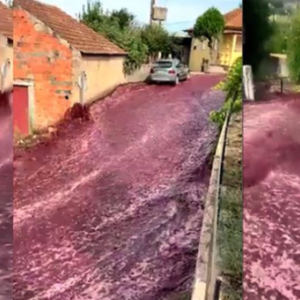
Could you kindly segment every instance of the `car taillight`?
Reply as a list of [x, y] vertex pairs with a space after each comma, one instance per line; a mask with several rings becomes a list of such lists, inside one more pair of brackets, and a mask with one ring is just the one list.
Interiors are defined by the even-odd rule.
[[152, 75], [154, 73], [154, 69], [151, 69], [150, 72]]
[[167, 73], [171, 74], [175, 74], [176, 73], [175, 70], [169, 70], [169, 72]]

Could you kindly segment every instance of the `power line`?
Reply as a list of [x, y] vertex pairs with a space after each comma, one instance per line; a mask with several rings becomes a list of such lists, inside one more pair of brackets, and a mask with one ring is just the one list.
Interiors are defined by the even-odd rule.
[[193, 20], [189, 20], [191, 21], [186, 21], [172, 22], [168, 23], [170, 22], [166, 22], [163, 24], [168, 25], [172, 25], [183, 24], [196, 22]]

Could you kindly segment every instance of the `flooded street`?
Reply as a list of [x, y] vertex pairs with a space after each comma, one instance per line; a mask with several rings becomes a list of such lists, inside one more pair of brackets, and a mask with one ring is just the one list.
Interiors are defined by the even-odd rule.
[[100, 101], [91, 107], [92, 120], [84, 123], [70, 122], [60, 131], [56, 139], [47, 144], [19, 153], [15, 160], [14, 187], [14, 300], [156, 300], [165, 299], [172, 291], [189, 289], [194, 271], [202, 219], [202, 201], [207, 189], [209, 177], [208, 159], [216, 138], [216, 130], [209, 121], [210, 111], [221, 107], [224, 97], [221, 92], [209, 90], [223, 78], [216, 76], [200, 75], [175, 87], [138, 85], [120, 88], [104, 101]]
[[299, 157], [300, 149], [300, 101], [292, 98], [262, 103], [244, 105], [244, 231], [244, 300], [268, 300], [272, 299], [289, 300], [300, 300], [300, 226], [299, 222], [300, 216], [300, 161]]
[[12, 162], [13, 148], [12, 141], [13, 137], [11, 112], [9, 108], [7, 95], [0, 94], [0, 246], [1, 244], [0, 253], [0, 300], [5, 300], [12, 297], [12, 272], [13, 264], [12, 255], [13, 233], [12, 227], [13, 223], [12, 214], [13, 180], [13, 167]]

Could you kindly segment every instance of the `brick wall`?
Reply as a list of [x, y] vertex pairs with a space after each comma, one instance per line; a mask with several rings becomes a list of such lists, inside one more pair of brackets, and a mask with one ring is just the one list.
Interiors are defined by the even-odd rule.
[[34, 109], [32, 117], [34, 129], [39, 129], [58, 122], [63, 116], [68, 107], [71, 105], [71, 94], [73, 86], [72, 81], [72, 52], [67, 42], [54, 36], [51, 30], [38, 20], [25, 11], [19, 8], [15, 8], [13, 12], [14, 24], [14, 80], [34, 80], [34, 86]]

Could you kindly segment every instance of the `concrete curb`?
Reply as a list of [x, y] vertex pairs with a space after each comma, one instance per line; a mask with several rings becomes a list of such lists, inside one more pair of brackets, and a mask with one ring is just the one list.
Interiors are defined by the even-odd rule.
[[229, 118], [229, 113], [228, 113], [221, 132], [218, 142], [213, 162], [213, 164], [208, 191], [205, 202], [204, 215], [200, 237], [194, 284], [192, 292], [192, 300], [214, 300], [215, 285], [218, 274], [216, 264], [217, 222], [219, 202], [220, 178], [225, 145]]

